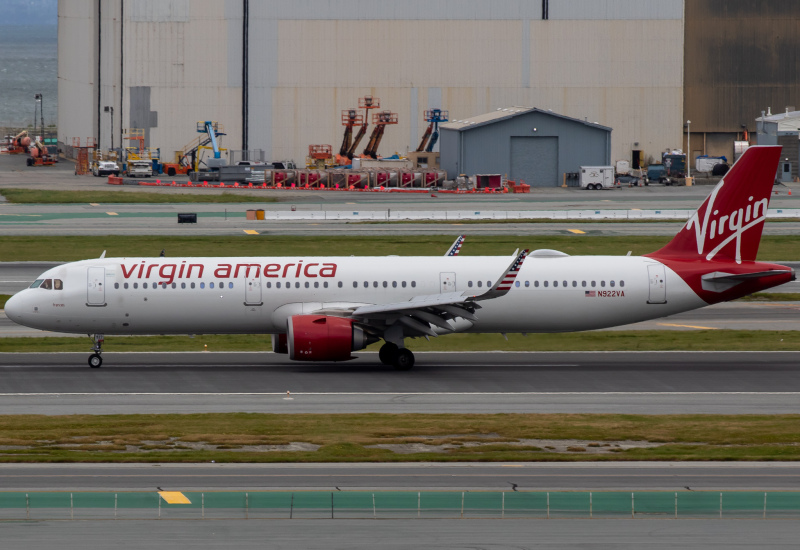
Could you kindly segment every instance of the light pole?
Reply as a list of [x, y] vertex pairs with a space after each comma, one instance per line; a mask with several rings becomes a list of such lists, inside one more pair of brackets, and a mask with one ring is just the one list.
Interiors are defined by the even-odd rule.
[[691, 177], [691, 156], [690, 135], [690, 127], [691, 121], [687, 119], [687, 173], [687, 177]]
[[[43, 110], [43, 96], [40, 92], [35, 94], [35, 99], [39, 107], [39, 111], [41, 123], [41, 127], [42, 137], [44, 140], [44, 133]], [[34, 134], [36, 131], [36, 110], [35, 108], [34, 119]]]

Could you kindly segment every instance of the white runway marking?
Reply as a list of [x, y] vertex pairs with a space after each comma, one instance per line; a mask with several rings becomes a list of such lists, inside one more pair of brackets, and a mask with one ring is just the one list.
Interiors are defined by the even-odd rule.
[[[583, 396], [710, 396], [800, 396], [800, 392], [754, 392], [750, 391], [732, 392], [676, 392], [671, 392], [292, 392], [292, 397], [303, 396], [493, 396]], [[285, 397], [285, 392], [269, 392], [265, 393], [251, 392], [188, 392], [184, 393], [168, 392], [109, 392], [51, 393], [0, 393], [0, 397], [63, 397], [122, 396], [248, 396], [264, 397], [277, 396]]]

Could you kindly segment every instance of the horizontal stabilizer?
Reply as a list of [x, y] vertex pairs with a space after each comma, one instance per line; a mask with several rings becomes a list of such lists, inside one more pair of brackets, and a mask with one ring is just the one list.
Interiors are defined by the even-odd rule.
[[748, 273], [734, 274], [716, 271], [702, 276], [702, 289], [713, 292], [723, 292], [745, 281], [780, 275], [785, 275], [792, 271], [782, 270], [767, 270], [769, 271], [752, 272]]

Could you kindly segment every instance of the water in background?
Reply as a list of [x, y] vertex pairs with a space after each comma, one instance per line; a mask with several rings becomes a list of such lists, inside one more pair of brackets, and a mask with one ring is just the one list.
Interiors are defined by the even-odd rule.
[[26, 127], [33, 124], [35, 103], [34, 94], [39, 93], [43, 94], [44, 117], [45, 125], [57, 124], [57, 25], [37, 25], [35, 26], [0, 26], [0, 127]]

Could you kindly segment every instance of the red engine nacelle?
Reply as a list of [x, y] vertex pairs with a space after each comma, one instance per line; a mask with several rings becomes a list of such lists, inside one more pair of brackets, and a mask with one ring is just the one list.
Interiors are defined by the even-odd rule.
[[288, 335], [287, 340], [289, 357], [294, 360], [309, 361], [343, 361], [351, 358], [351, 351], [361, 350], [376, 339], [371, 338], [359, 327], [354, 325], [352, 319], [320, 315], [299, 315], [288, 318]]

